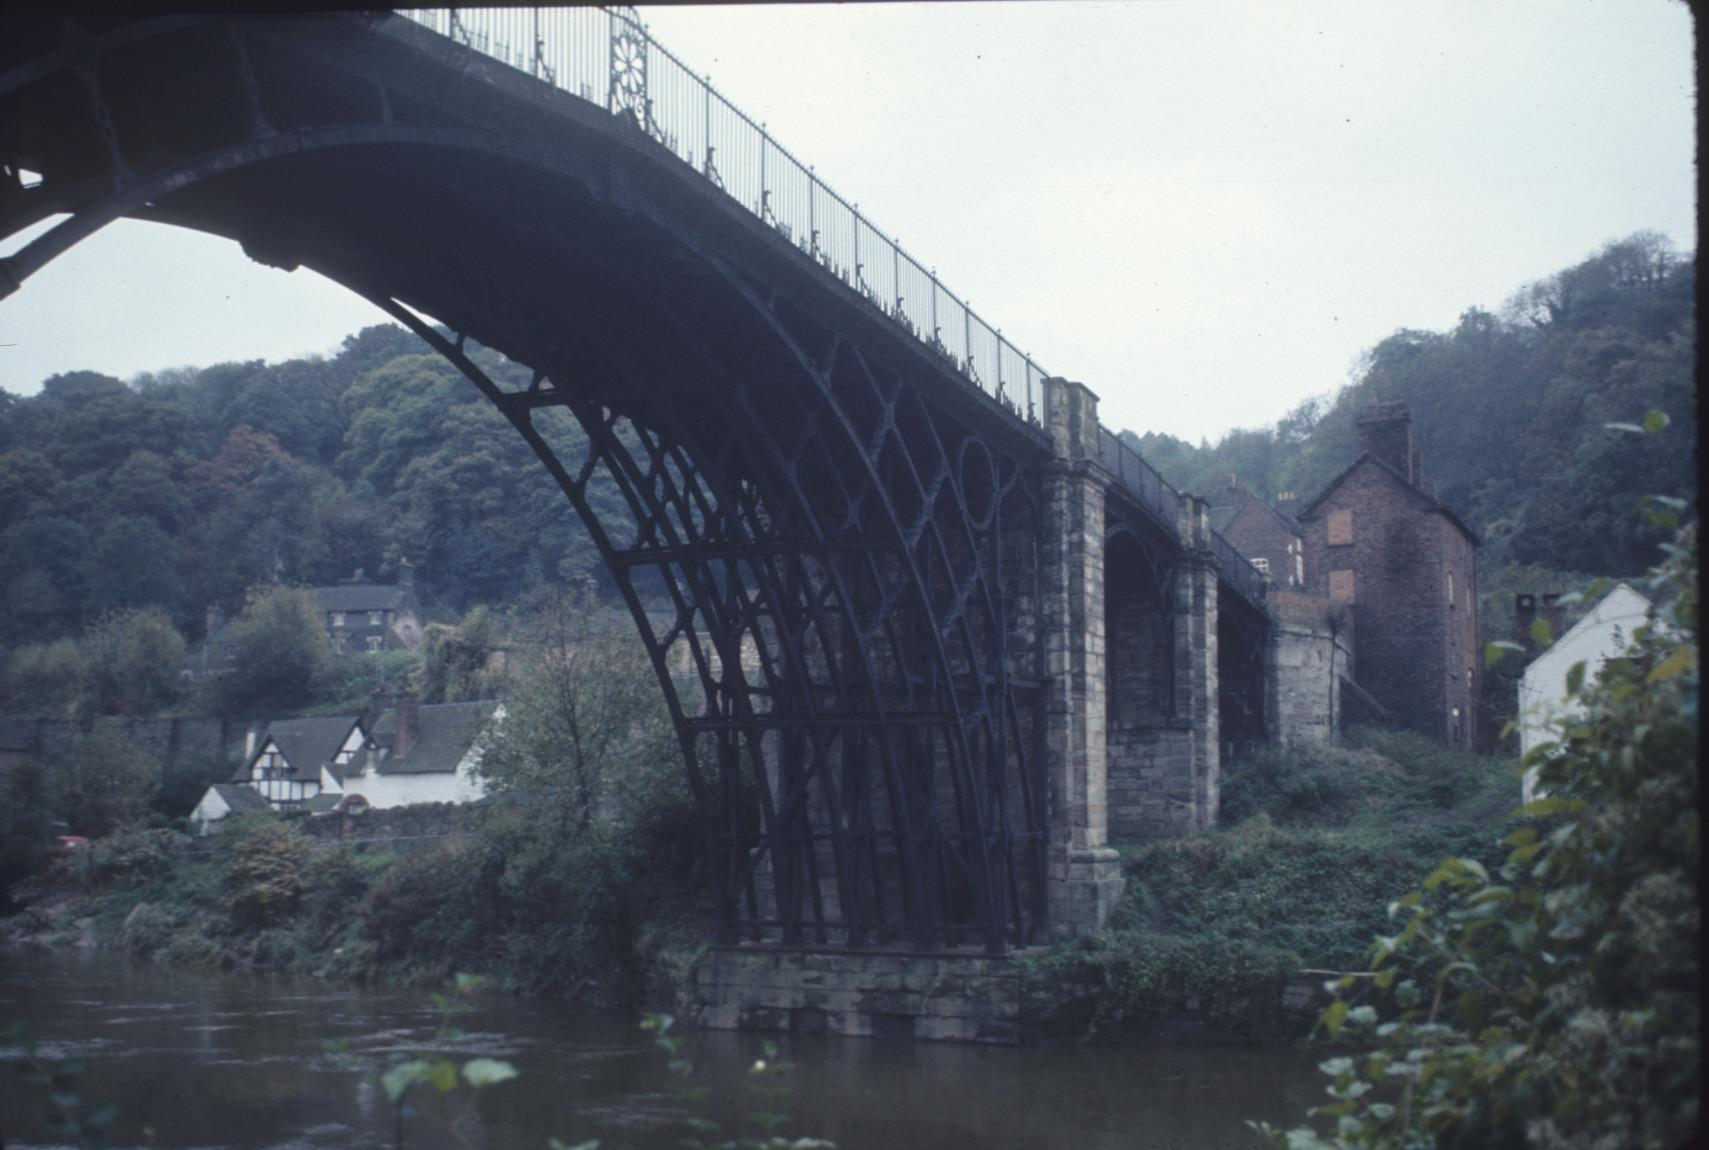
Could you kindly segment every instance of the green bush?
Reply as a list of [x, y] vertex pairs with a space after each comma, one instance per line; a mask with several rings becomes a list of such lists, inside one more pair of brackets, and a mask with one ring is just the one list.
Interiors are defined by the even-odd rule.
[[230, 817], [218, 838], [221, 867], [222, 907], [233, 929], [242, 932], [278, 925], [294, 915], [303, 901], [314, 845], [304, 834], [277, 817], [269, 814]]
[[1700, 1109], [1700, 679], [1697, 540], [1695, 526], [1683, 532], [1669, 562], [1648, 584], [1662, 627], [1641, 627], [1624, 657], [1608, 660], [1595, 683], [1585, 684], [1582, 663], [1568, 677], [1584, 709], [1554, 725], [1555, 741], [1527, 754], [1543, 797], [1528, 805], [1499, 868], [1468, 857], [1449, 857], [1389, 908], [1391, 921], [1370, 950], [1371, 979], [1337, 979], [1337, 998], [1321, 1017], [1328, 1035], [1375, 1040], [1368, 1054], [1325, 1061], [1333, 1102], [1314, 1111], [1326, 1128], [1261, 1129], [1288, 1150], [1328, 1147], [1674, 1147], [1695, 1133]]
[[170, 870], [178, 853], [188, 844], [188, 835], [164, 829], [126, 828], [98, 839], [66, 856], [66, 873], [82, 889], [134, 887], [160, 878]]

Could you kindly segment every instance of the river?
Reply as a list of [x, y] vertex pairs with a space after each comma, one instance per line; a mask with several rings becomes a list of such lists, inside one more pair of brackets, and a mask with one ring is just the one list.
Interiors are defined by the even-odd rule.
[[[491, 994], [454, 1020], [461, 1037], [437, 1038], [443, 1020], [424, 992], [193, 972], [129, 963], [114, 954], [0, 955], [0, 1026], [23, 1022], [48, 1057], [84, 1059], [81, 1096], [117, 1105], [110, 1145], [291, 1149], [397, 1146], [397, 1119], [377, 1076], [398, 1054], [440, 1048], [460, 1059], [485, 1055], [512, 1061], [521, 1075], [473, 1096], [454, 1096], [448, 1126], [423, 1113], [403, 1122], [404, 1146], [543, 1149], [551, 1136], [570, 1144], [599, 1137], [603, 1150], [674, 1148], [689, 1132], [682, 1120], [696, 1114], [723, 1122], [728, 1132], [755, 1108], [748, 1069], [764, 1052], [762, 1035], [688, 1031], [687, 1052], [707, 1099], [691, 1106], [673, 1092], [677, 1081], [634, 1017]], [[1293, 1120], [1324, 1097], [1313, 1054], [1285, 1047], [1195, 1045], [992, 1047], [802, 1036], [788, 1039], [791, 1133], [833, 1139], [844, 1150], [997, 1148], [1001, 1150], [1212, 1150], [1263, 1145], [1242, 1119]], [[41, 1129], [46, 1092], [0, 1074], [0, 1144], [10, 1150], [56, 1145]]]

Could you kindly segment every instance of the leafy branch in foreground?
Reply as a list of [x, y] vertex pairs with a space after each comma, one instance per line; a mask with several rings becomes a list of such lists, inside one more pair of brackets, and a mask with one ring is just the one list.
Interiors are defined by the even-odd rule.
[[[469, 1145], [459, 1130], [461, 1120], [474, 1103], [471, 1095], [464, 1095], [461, 1108], [453, 1110], [449, 1102], [466, 1087], [474, 1093], [517, 1077], [519, 1073], [510, 1062], [482, 1056], [459, 1063], [441, 1052], [420, 1052], [396, 1057], [380, 1077], [382, 1088], [396, 1112], [394, 1144], [401, 1149], [404, 1145], [405, 1122], [420, 1112], [416, 1104], [422, 1098], [430, 1099], [437, 1123], [460, 1145]], [[451, 1024], [454, 1017], [474, 1010], [471, 999], [485, 989], [486, 980], [476, 975], [457, 973], [452, 993], [435, 992], [429, 997], [441, 1015], [433, 1040], [436, 1046], [462, 1037], [462, 1032]], [[347, 1041], [325, 1043], [330, 1053], [348, 1055]], [[590, 1143], [563, 1150], [595, 1150], [597, 1143]]]
[[45, 1088], [48, 1093], [48, 1115], [44, 1128], [46, 1133], [58, 1138], [72, 1139], [78, 1148], [97, 1148], [105, 1146], [107, 1131], [116, 1116], [116, 1108], [110, 1103], [89, 1104], [79, 1093], [78, 1085], [83, 1069], [82, 1059], [48, 1059], [41, 1056], [36, 1040], [20, 1025], [13, 1025], [0, 1040], [0, 1046], [10, 1047], [18, 1053], [12, 1063], [21, 1080], [27, 1085]]
[[[785, 1107], [792, 1090], [783, 1080], [794, 1068], [794, 1064], [780, 1058], [776, 1043], [764, 1043], [764, 1057], [755, 1061], [749, 1071], [752, 1092], [759, 1108], [746, 1116], [762, 1133], [758, 1136], [740, 1134], [721, 1138], [722, 1128], [716, 1121], [697, 1116], [684, 1120], [694, 1133], [680, 1143], [691, 1150], [837, 1150], [834, 1142], [806, 1136], [790, 1138], [780, 1132], [792, 1121]], [[666, 1068], [684, 1082], [674, 1093], [692, 1107], [699, 1107], [707, 1098], [706, 1088], [693, 1082], [694, 1064], [684, 1056], [684, 1041], [671, 1033], [675, 1021], [669, 1014], [650, 1014], [643, 1018], [642, 1029], [658, 1033], [654, 1044], [670, 1057]]]
[[1506, 860], [1495, 876], [1475, 860], [1451, 857], [1389, 910], [1401, 929], [1373, 944], [1369, 976], [1346, 975], [1328, 985], [1337, 994], [1319, 1022], [1331, 1038], [1376, 1040], [1369, 1053], [1325, 1060], [1331, 1102], [1312, 1111], [1328, 1129], [1253, 1127], [1287, 1150], [1460, 1147], [1665, 1148], [1684, 1144], [1699, 1125], [1700, 910], [1698, 548], [1695, 526], [1687, 526], [1649, 582], [1656, 618], [1590, 683], [1582, 664], [1568, 677], [1583, 709], [1554, 723], [1555, 741], [1532, 749], [1521, 766], [1538, 770], [1539, 799], [1520, 809], [1528, 824], [1506, 837]]

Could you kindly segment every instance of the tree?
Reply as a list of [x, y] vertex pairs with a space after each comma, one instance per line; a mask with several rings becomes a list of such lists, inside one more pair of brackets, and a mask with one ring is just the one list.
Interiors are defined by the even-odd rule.
[[49, 767], [56, 798], [56, 806], [72, 833], [98, 837], [145, 819], [158, 787], [161, 773], [158, 761], [148, 752], [128, 740], [109, 724], [99, 724], [89, 733], [81, 737]]
[[69, 638], [62, 638], [50, 643], [20, 646], [12, 651], [0, 676], [0, 696], [5, 702], [4, 711], [10, 714], [66, 719], [78, 717], [83, 702], [87, 669], [79, 643]]
[[600, 614], [556, 597], [541, 602], [516, 631], [525, 638], [506, 704], [506, 716], [481, 764], [496, 796], [523, 795], [538, 816], [552, 820], [563, 832], [586, 831], [601, 816], [614, 816], [623, 805], [645, 800], [652, 789], [674, 786], [680, 773], [679, 755], [654, 672], [626, 620]]
[[264, 586], [251, 591], [242, 613], [232, 622], [236, 668], [221, 680], [223, 701], [229, 712], [276, 713], [297, 710], [311, 698], [314, 673], [330, 647], [323, 627], [306, 590]]
[[[1263, 1130], [1290, 1150], [1324, 1147], [1670, 1147], [1685, 1145], [1697, 1128], [1700, 1090], [1700, 679], [1696, 526], [1682, 532], [1667, 564], [1649, 581], [1659, 624], [1640, 628], [1624, 656], [1610, 660], [1592, 684], [1580, 663], [1568, 677], [1585, 710], [1556, 724], [1557, 740], [1526, 755], [1544, 796], [1522, 809], [1527, 823], [1505, 840], [1510, 852], [1497, 877], [1473, 860], [1450, 857], [1416, 889], [1390, 906], [1400, 931], [1374, 943], [1370, 977], [1342, 976], [1321, 1021], [1331, 1036], [1373, 1036], [1378, 1043], [1368, 1054], [1323, 1062], [1334, 1102], [1313, 1112], [1334, 1122], [1332, 1132]], [[1388, 1006], [1383, 1017], [1366, 996]]]
[[185, 656], [185, 642], [165, 612], [156, 607], [121, 611], [103, 617], [84, 635], [81, 644], [93, 709], [99, 715], [148, 715], [171, 702], [179, 695], [179, 672]]

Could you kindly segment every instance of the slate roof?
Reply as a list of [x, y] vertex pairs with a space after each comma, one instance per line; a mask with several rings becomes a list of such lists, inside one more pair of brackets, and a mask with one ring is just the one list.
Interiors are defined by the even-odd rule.
[[404, 586], [361, 583], [314, 587], [310, 591], [315, 610], [319, 613], [340, 612], [355, 613], [379, 610], [400, 611], [409, 599], [413, 599], [412, 589]]
[[[396, 729], [397, 711], [389, 710], [378, 719], [370, 735], [371, 741], [387, 752], [379, 756], [374, 768], [380, 775], [447, 773], [454, 771], [483, 729], [488, 725], [498, 704], [491, 700], [419, 706], [417, 740], [406, 755], [399, 757], [389, 752]], [[375, 765], [375, 755], [370, 751], [369, 763]]]
[[1441, 513], [1470, 539], [1474, 545], [1481, 545], [1481, 540], [1450, 508], [1409, 481], [1404, 474], [1369, 452], [1364, 452], [1326, 484], [1322, 491], [1299, 511], [1297, 518], [1303, 520], [1316, 514], [1318, 507], [1354, 470], [1367, 461], [1382, 469], [1396, 480], [1409, 492], [1425, 505], [1426, 509]]
[[226, 803], [231, 812], [236, 813], [266, 811], [271, 809], [270, 804], [251, 786], [235, 783], [216, 783], [211, 787]]
[[234, 781], [247, 781], [251, 776], [253, 766], [270, 741], [276, 743], [285, 760], [288, 770], [279, 778], [302, 781], [314, 781], [319, 779], [320, 768], [336, 756], [350, 732], [359, 722], [358, 716], [323, 716], [271, 722], [254, 750], [234, 776]]

